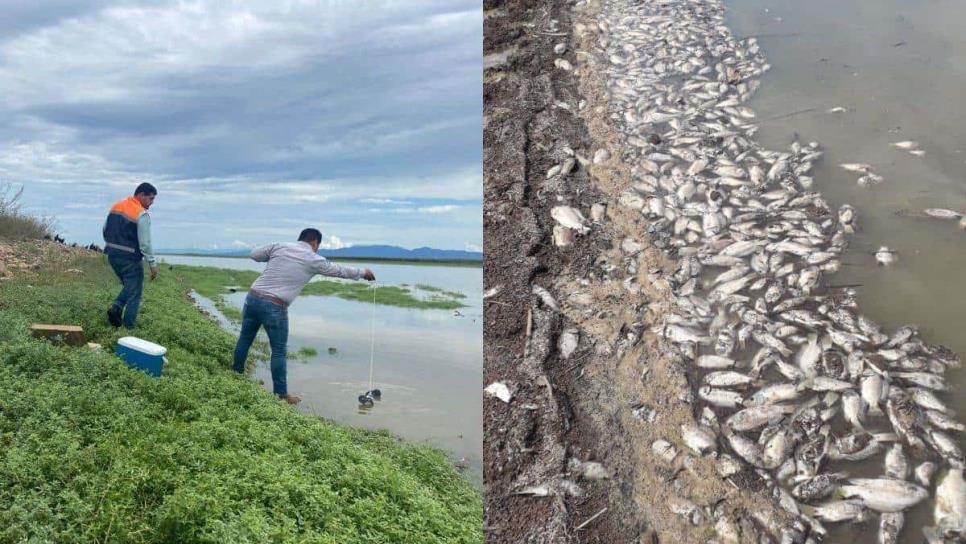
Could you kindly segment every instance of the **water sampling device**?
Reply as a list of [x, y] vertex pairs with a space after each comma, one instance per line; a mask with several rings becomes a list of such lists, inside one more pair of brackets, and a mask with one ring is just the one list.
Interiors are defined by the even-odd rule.
[[373, 387], [374, 348], [374, 329], [376, 290], [375, 282], [373, 282], [372, 290], [373, 294], [371, 316], [370, 336], [371, 341], [370, 352], [369, 383], [369, 387], [366, 392], [358, 396], [358, 401], [361, 408], [369, 408], [373, 407], [376, 401], [381, 401], [381, 390]]

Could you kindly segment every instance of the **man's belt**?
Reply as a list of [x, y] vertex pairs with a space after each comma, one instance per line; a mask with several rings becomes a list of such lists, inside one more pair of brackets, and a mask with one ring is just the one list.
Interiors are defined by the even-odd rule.
[[271, 294], [260, 291], [251, 288], [250, 293], [255, 296], [284, 307], [288, 307], [288, 303], [282, 299]]

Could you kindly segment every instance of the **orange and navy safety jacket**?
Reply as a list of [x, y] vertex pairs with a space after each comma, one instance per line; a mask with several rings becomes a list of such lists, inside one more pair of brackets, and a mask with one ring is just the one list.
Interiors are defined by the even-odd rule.
[[144, 256], [140, 249], [138, 237], [138, 221], [140, 216], [147, 211], [134, 196], [130, 196], [115, 203], [110, 210], [103, 231], [103, 235], [105, 243], [105, 253], [110, 256], [117, 256], [140, 261]]

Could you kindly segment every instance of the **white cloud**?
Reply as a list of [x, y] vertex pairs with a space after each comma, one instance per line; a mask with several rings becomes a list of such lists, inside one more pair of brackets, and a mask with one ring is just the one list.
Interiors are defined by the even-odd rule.
[[248, 248], [252, 247], [251, 244], [245, 242], [240, 240], [234, 240], [231, 244], [232, 247], [241, 248]]
[[320, 244], [320, 248], [327, 249], [339, 249], [347, 246], [339, 237], [334, 235], [329, 235], [327, 238], [323, 233], [323, 238]]
[[442, 214], [451, 212], [460, 209], [460, 206], [454, 205], [439, 205], [435, 206], [420, 207], [417, 211], [420, 213], [429, 214]]
[[482, 252], [482, 247], [478, 245], [469, 243], [465, 244], [465, 251], [479, 252]]
[[359, 200], [360, 203], [372, 204], [393, 205], [410, 205], [413, 203], [410, 201], [402, 200], [398, 200], [383, 198], [364, 198]]

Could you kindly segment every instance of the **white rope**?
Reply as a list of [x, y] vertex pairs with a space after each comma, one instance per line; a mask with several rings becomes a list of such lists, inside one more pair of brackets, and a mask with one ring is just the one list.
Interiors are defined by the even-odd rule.
[[369, 391], [372, 391], [373, 387], [373, 372], [374, 350], [374, 322], [375, 314], [376, 292], [375, 282], [373, 281], [372, 289], [373, 293], [373, 297], [371, 315], [371, 339], [370, 358], [369, 381]]

